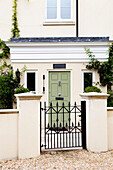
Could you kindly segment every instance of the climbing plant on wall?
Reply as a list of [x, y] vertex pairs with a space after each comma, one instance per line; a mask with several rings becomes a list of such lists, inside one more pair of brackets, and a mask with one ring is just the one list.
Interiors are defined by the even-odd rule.
[[14, 0], [13, 3], [14, 3], [12, 8], [13, 8], [12, 22], [12, 24], [13, 28], [11, 30], [13, 39], [15, 37], [20, 37], [20, 31], [18, 27], [17, 13], [17, 0]]
[[84, 49], [86, 50], [86, 54], [89, 56], [90, 60], [89, 64], [86, 65], [86, 68], [89, 69], [93, 69], [97, 70], [100, 76], [100, 84], [103, 86], [107, 85], [108, 90], [110, 90], [112, 85], [113, 85], [113, 44], [112, 44], [109, 49], [109, 56], [108, 61], [104, 62], [103, 63], [99, 61], [96, 59], [95, 60], [95, 55], [93, 55], [93, 53], [89, 50], [91, 49]]
[[89, 50], [91, 49], [84, 49], [86, 50], [86, 54], [89, 56], [90, 60], [89, 64], [86, 65], [87, 70], [88, 69], [92, 69], [97, 70], [100, 76], [100, 85], [104, 86], [107, 85], [108, 94], [111, 96], [108, 97], [108, 101], [107, 106], [109, 107], [113, 107], [113, 92], [111, 88], [113, 85], [113, 43], [109, 48], [109, 56], [108, 61], [104, 62], [103, 63], [99, 61], [96, 58], [95, 60], [95, 55], [93, 55], [93, 53]]
[[[11, 30], [13, 39], [15, 37], [20, 37], [20, 29], [18, 28], [18, 24], [17, 11], [17, 1], [19, 0], [14, 0], [13, 3], [13, 8], [12, 6], [13, 10], [12, 20], [12, 24], [13, 28]], [[28, 1], [29, 3], [29, 0]]]
[[8, 59], [10, 54], [10, 50], [8, 46], [6, 45], [4, 41], [0, 39], [0, 59], [4, 59], [2, 58]]

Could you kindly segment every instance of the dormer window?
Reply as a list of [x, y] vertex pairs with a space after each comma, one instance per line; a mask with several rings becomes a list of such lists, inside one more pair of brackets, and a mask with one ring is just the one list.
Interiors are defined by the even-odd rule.
[[72, 19], [72, 0], [47, 0], [47, 8], [46, 12], [47, 10], [47, 14], [46, 16], [47, 20], [68, 20]]

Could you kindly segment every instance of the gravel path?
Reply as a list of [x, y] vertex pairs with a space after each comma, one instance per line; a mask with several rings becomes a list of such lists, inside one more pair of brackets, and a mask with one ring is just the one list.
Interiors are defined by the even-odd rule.
[[60, 170], [68, 169], [69, 170], [86, 170], [84, 169], [91, 170], [113, 170], [113, 151], [111, 151], [103, 153], [94, 153], [88, 152], [85, 150], [77, 150], [73, 151], [65, 151], [55, 152], [47, 153], [49, 152], [43, 153], [39, 156], [40, 157], [30, 159], [18, 160], [13, 160], [2, 162], [0, 162], [0, 170], [10, 170], [8, 169], [15, 170], [37, 170], [42, 169], [51, 170], [55, 169]]

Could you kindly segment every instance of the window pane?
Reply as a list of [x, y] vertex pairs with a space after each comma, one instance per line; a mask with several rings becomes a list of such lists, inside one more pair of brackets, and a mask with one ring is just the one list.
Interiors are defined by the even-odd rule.
[[84, 91], [86, 87], [91, 86], [92, 86], [92, 73], [84, 73]]
[[57, 0], [47, 0], [47, 7], [57, 7]]
[[35, 91], [35, 73], [27, 73], [27, 88], [31, 91]]
[[71, 19], [71, 8], [61, 8], [61, 18], [64, 19]]
[[71, 7], [71, 0], [61, 0], [61, 7]]
[[56, 19], [57, 17], [57, 8], [47, 8], [47, 19]]

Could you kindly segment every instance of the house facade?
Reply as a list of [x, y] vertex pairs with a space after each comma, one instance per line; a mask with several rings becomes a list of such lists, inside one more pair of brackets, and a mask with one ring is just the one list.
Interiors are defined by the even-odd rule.
[[[109, 38], [95, 37], [86, 38], [86, 37], [82, 38], [76, 37], [73, 38], [69, 37], [68, 38], [64, 37], [59, 37], [55, 38], [14, 38], [9, 42], [6, 43], [10, 48], [11, 57], [11, 61], [15, 71], [16, 71], [17, 67], [20, 71], [26, 66], [25, 72], [23, 74], [21, 78], [21, 84], [30, 89], [30, 91], [35, 92], [39, 94], [43, 94], [43, 101], [51, 102], [55, 103], [56, 102], [64, 102], [66, 103], [70, 101], [73, 103], [75, 102], [80, 103], [81, 98], [80, 98], [79, 94], [83, 92], [86, 86], [91, 85], [96, 85], [97, 82], [99, 82], [99, 74], [93, 70], [86, 70], [86, 64], [88, 63], [89, 59], [85, 52], [85, 48], [90, 48], [94, 53], [97, 59], [102, 62], [107, 60], [108, 54], [107, 56], [108, 44]], [[103, 92], [107, 92], [106, 87], [100, 87]], [[88, 85], [86, 80], [88, 80]]]
[[[7, 41], [11, 36], [11, 29], [12, 8], [13, 2], [8, 0], [4, 1], [2, 0], [0, 3], [1, 4], [0, 19], [0, 38], [6, 41], [7, 44], [10, 48], [10, 60], [16, 72], [17, 69], [21, 70], [26, 65], [26, 69], [21, 78], [21, 84], [24, 84], [24, 87], [28, 87], [30, 91], [35, 92], [39, 94], [43, 94], [42, 102], [44, 101], [56, 103], [56, 101], [60, 102], [64, 101], [67, 104], [70, 100], [73, 104], [75, 101], [79, 104], [81, 99], [79, 94], [83, 92], [86, 85], [85, 79], [89, 79], [89, 85], [94, 85], [99, 81], [99, 77], [98, 73], [93, 70], [90, 71], [86, 69], [86, 65], [89, 61], [89, 59], [85, 52], [85, 48], [90, 48], [95, 55], [98, 60], [102, 62], [107, 60], [108, 56], [109, 40], [111, 40], [113, 36], [112, 29], [112, 22], [110, 22], [110, 18], [112, 18], [112, 7], [113, 3], [111, 0], [108, 4], [108, 0], [101, 1], [93, 0], [92, 2], [89, 0], [41, 0], [43, 1], [35, 0], [31, 0], [28, 2], [27, 0], [21, 1], [18, 0], [18, 21], [20, 32], [21, 38], [12, 38], [9, 42]], [[101, 87], [102, 91], [105, 92], [107, 91], [107, 87]]]
[[[78, 36], [81, 37], [104, 37], [109, 36], [111, 41], [113, 38], [113, 31], [112, 33], [113, 23], [110, 21], [113, 17], [113, 10], [112, 12], [113, 1], [109, 0], [109, 4], [107, 0], [91, 0], [93, 1], [87, 0], [40, 0], [28, 0], [30, 1], [26, 0], [21, 1], [19, 0], [17, 1], [18, 23], [21, 37], [75, 37], [77, 32], [76, 27], [78, 30]], [[12, 11], [13, 1], [11, 0], [1, 0], [0, 3], [0, 38], [4, 40], [8, 40], [11, 36], [12, 20], [12, 16], [13, 12]]]

